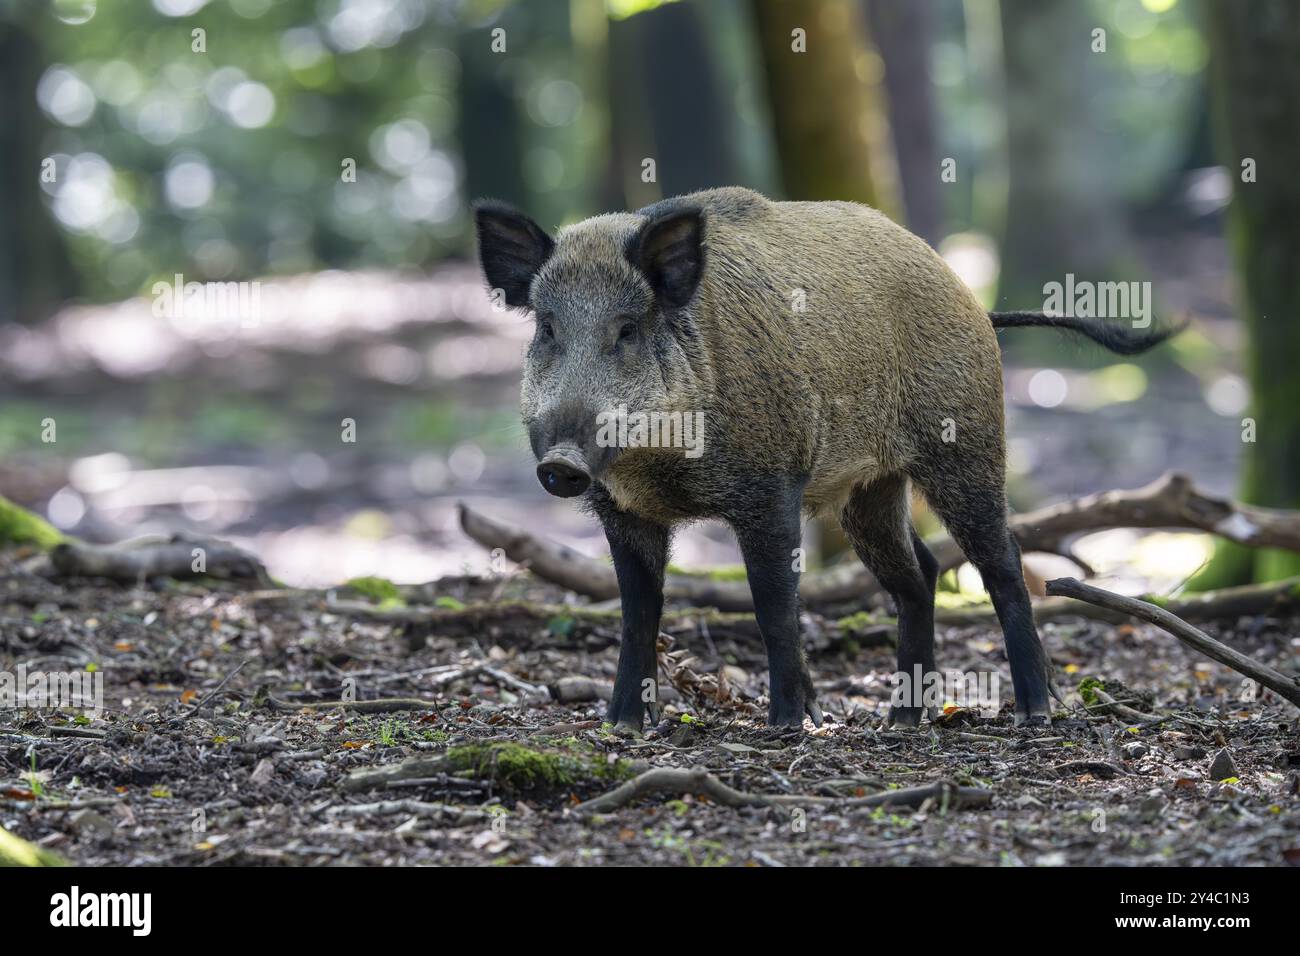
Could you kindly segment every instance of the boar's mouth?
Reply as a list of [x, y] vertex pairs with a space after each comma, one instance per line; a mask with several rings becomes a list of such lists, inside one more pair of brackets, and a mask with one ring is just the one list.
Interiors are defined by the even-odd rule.
[[561, 498], [575, 497], [585, 492], [590, 487], [592, 476], [591, 469], [582, 450], [572, 445], [561, 445], [553, 448], [540, 460], [536, 470], [539, 481], [547, 492]]

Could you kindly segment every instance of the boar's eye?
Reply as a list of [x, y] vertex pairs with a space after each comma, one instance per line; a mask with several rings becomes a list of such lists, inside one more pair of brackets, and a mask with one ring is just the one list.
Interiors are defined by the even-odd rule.
[[538, 327], [542, 338], [546, 340], [552, 340], [555, 338], [553, 325], [549, 316], [544, 316], [538, 318]]
[[636, 337], [638, 331], [638, 327], [636, 323], [631, 321], [625, 321], [621, 327], [618, 336], [618, 340], [621, 344], [633, 341]]

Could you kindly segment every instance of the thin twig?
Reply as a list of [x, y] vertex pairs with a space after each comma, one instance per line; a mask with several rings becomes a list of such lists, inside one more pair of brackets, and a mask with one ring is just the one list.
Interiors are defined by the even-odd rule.
[[187, 719], [195, 715], [203, 707], [209, 702], [216, 697], [243, 668], [252, 658], [246, 658], [237, 665], [218, 685], [215, 689], [201, 700], [188, 712], [184, 715]]

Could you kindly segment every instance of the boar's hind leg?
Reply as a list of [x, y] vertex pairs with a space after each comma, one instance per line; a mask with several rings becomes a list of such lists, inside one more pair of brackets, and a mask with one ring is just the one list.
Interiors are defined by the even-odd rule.
[[736, 505], [726, 517], [738, 538], [755, 607], [755, 616], [766, 647], [769, 665], [769, 725], [799, 727], [807, 714], [818, 727], [823, 722], [805, 660], [799, 624], [798, 603], [798, 579], [795, 550], [800, 547], [802, 496], [805, 481], [769, 476], [744, 483], [745, 501]]
[[913, 476], [965, 555], [979, 571], [1002, 628], [1014, 692], [1016, 723], [1050, 723], [1050, 665], [1035, 628], [1030, 602], [1023, 575], [1020, 550], [1007, 525], [1005, 496], [1001, 480], [1002, 465], [981, 467], [980, 463], [948, 460], [940, 473], [921, 469]]
[[[893, 600], [897, 608], [899, 636], [898, 671], [912, 678], [906, 685], [920, 692], [925, 684], [919, 677], [936, 672], [934, 653], [934, 598], [938, 566], [933, 556], [912, 528], [906, 477], [894, 475], [854, 489], [840, 516], [841, 525], [858, 556]], [[891, 708], [890, 723], [910, 727], [919, 726], [923, 707], [895, 705]]]
[[640, 731], [646, 714], [655, 724], [659, 719], [656, 646], [663, 604], [663, 587], [670, 535], [669, 529], [618, 509], [609, 497], [593, 490], [591, 503], [602, 523], [610, 546], [620, 591], [622, 614], [622, 637], [614, 688], [606, 719], [610, 722]]

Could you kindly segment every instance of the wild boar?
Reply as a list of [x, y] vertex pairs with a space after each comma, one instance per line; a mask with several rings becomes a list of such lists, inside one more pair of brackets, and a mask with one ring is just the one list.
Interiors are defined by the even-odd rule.
[[[489, 285], [506, 305], [532, 310], [537, 326], [526, 356], [521, 406], [541, 485], [555, 496], [579, 496], [604, 526], [622, 595], [622, 643], [608, 720], [639, 729], [655, 709], [656, 644], [672, 529], [685, 522], [716, 517], [731, 525], [739, 542], [769, 663], [769, 724], [822, 723], [800, 638], [797, 590], [802, 514], [835, 514], [856, 552], [897, 605], [900, 673], [935, 672], [933, 611], [937, 564], [910, 524], [909, 487], [917, 487], [982, 576], [1004, 633], [1018, 721], [1049, 722], [1050, 666], [1034, 627], [1017, 544], [1006, 526], [1004, 400], [997, 328], [1006, 325], [1055, 326], [1079, 332], [1122, 354], [1144, 350], [1167, 337], [1090, 319], [1025, 313], [989, 313], [928, 244], [870, 207], [846, 202], [775, 202], [745, 188], [721, 188], [662, 201], [634, 213], [603, 214], [560, 230], [554, 238], [524, 214], [496, 201], [480, 201], [475, 209], [481, 263]], [[702, 454], [671, 441], [610, 440], [609, 420], [623, 413], [701, 424]], [[923, 708], [895, 705], [893, 723], [916, 726]]]

